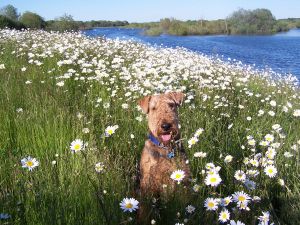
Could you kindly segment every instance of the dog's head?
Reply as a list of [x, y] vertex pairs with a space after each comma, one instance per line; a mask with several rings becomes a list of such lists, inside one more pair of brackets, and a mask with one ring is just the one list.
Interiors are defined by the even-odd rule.
[[172, 139], [173, 140], [177, 140], [179, 137], [178, 118], [178, 114], [177, 109], [181, 104], [184, 98], [184, 94], [180, 92], [172, 92], [158, 95], [147, 96], [139, 100], [139, 104], [145, 114], [146, 113], [148, 116], [148, 124], [150, 131], [158, 140], [166, 145], [170, 143]]

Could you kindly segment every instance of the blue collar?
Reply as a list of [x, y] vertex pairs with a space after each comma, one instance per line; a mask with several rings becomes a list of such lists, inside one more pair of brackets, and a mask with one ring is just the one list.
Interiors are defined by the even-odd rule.
[[[164, 149], [167, 150], [167, 148], [163, 146], [163, 144], [158, 141], [160, 140], [158, 140], [151, 134], [149, 134], [148, 137], [151, 142], [159, 147]], [[167, 154], [167, 158], [171, 159], [171, 158], [175, 157], [175, 151], [173, 148], [172, 151]], [[160, 154], [161, 158], [162, 157], [164, 156]]]
[[148, 137], [149, 138], [151, 142], [160, 147], [162, 146], [160, 142], [159, 143], [159, 139], [158, 141], [152, 134], [149, 134]]

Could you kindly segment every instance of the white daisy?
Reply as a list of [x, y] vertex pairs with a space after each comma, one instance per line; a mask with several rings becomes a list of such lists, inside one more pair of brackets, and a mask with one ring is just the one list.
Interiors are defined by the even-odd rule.
[[195, 133], [195, 137], [198, 137], [203, 133], [204, 129], [203, 128], [199, 128]]
[[237, 170], [235, 173], [234, 177], [236, 180], [244, 182], [246, 180], [246, 176], [245, 172], [241, 170]]
[[259, 165], [259, 161], [255, 159], [250, 159], [249, 163], [253, 166], [258, 167]]
[[218, 173], [214, 173], [212, 174], [208, 174], [205, 180], [205, 184], [209, 186], [217, 187], [221, 182], [222, 180]]
[[239, 221], [235, 222], [234, 220], [231, 220], [229, 225], [245, 225], [245, 224]]
[[120, 127], [117, 125], [113, 125], [115, 126], [108, 126], [105, 130], [105, 136], [108, 137], [115, 133], [115, 131]]
[[194, 157], [199, 158], [205, 158], [207, 155], [207, 153], [203, 152], [195, 152], [194, 155]]
[[195, 211], [195, 207], [191, 205], [189, 205], [186, 207], [186, 211], [190, 214], [191, 214]]
[[274, 115], [275, 117], [275, 112], [273, 111], [269, 111], [268, 114], [273, 117]]
[[262, 141], [260, 141], [259, 145], [264, 146], [264, 147], [269, 145], [270, 143], [268, 141], [264, 140]]
[[224, 209], [220, 212], [219, 217], [219, 221], [223, 223], [224, 223], [230, 219], [230, 214], [228, 210], [226, 209]]
[[224, 198], [221, 200], [221, 206], [227, 206], [231, 203], [232, 199], [232, 198], [233, 197], [229, 196]]
[[237, 205], [238, 209], [243, 210], [250, 211], [250, 207], [249, 209], [248, 204], [250, 202], [237, 202]]
[[88, 134], [90, 132], [89, 128], [83, 128], [82, 131], [83, 133]]
[[275, 177], [277, 173], [277, 171], [276, 167], [272, 165], [267, 165], [269, 166], [266, 166], [264, 170], [265, 174], [271, 178]]
[[138, 209], [138, 205], [139, 203], [136, 199], [132, 198], [124, 198], [121, 202], [120, 204], [121, 208], [123, 211], [124, 212], [128, 212], [126, 211], [131, 212], [136, 211]]
[[276, 154], [276, 150], [273, 148], [269, 147], [267, 151], [266, 152], [266, 157], [269, 159], [273, 160], [274, 159]]
[[198, 142], [198, 138], [196, 136], [192, 137], [188, 142], [188, 144], [189, 146], [187, 147], [192, 148], [190, 147], [194, 145]]
[[232, 161], [233, 157], [231, 155], [227, 155], [224, 160], [225, 163], [230, 163]]
[[80, 139], [75, 139], [75, 140], [71, 142], [70, 148], [72, 152], [72, 153], [76, 153], [82, 150], [83, 150], [84, 146], [83, 141]]
[[298, 117], [300, 117], [300, 109], [296, 109], [295, 111], [294, 109], [293, 116]]
[[36, 158], [31, 158], [33, 157], [29, 156], [26, 159], [26, 157], [21, 160], [22, 167], [24, 168], [28, 168], [29, 171], [31, 171], [36, 167], [39, 165], [39, 161], [36, 160]]
[[100, 173], [104, 171], [105, 167], [103, 163], [101, 162], [99, 162], [95, 164], [95, 171], [98, 173]]
[[194, 192], [199, 192], [200, 188], [200, 185], [196, 184], [195, 184], [192, 189], [193, 189]]
[[244, 183], [245, 187], [249, 190], [255, 190], [256, 186], [256, 183], [254, 181], [247, 179], [246, 179]]
[[272, 100], [271, 99], [270, 104], [271, 106], [275, 107], [277, 105], [276, 101]]
[[258, 218], [262, 225], [268, 224], [269, 223], [270, 215], [270, 214], [267, 210], [266, 212], [262, 212], [263, 215], [258, 217]]
[[214, 211], [218, 209], [219, 201], [216, 199], [211, 198], [207, 198], [204, 203], [204, 208], [205, 206], [206, 210], [210, 211]]
[[274, 136], [272, 134], [269, 134], [265, 135], [265, 140], [269, 142], [273, 142], [274, 140]]
[[181, 170], [177, 170], [173, 172], [172, 173], [170, 177], [172, 180], [173, 178], [173, 180], [178, 182], [178, 184], [183, 180], [185, 176], [185, 172]]
[[247, 203], [251, 200], [251, 197], [247, 194], [245, 192], [241, 191], [242, 192], [235, 192], [232, 196], [234, 201], [238, 203], [238, 202]]
[[256, 142], [254, 139], [249, 139], [248, 141], [248, 145], [253, 146], [255, 146]]

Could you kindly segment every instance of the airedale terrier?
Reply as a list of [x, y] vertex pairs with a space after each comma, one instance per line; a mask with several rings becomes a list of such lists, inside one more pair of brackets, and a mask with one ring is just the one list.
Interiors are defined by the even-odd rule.
[[186, 155], [181, 143], [180, 137], [178, 117], [178, 108], [181, 104], [184, 98], [184, 94], [180, 92], [171, 92], [164, 94], [147, 96], [140, 100], [139, 104], [142, 109], [148, 116], [148, 120], [149, 134], [142, 152], [140, 163], [140, 190], [142, 196], [155, 196], [174, 189], [176, 182], [169, 177], [176, 170], [182, 170], [186, 173], [182, 183], [187, 185], [190, 174], [190, 170], [186, 160]]

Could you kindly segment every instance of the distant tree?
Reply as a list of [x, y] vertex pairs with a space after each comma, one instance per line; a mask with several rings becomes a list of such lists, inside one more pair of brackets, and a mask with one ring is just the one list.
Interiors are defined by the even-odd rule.
[[79, 24], [75, 21], [71, 15], [64, 14], [64, 15], [56, 19], [57, 20], [48, 21], [47, 25], [47, 29], [50, 30], [58, 31], [62, 32], [67, 31], [77, 31], [79, 28]]
[[239, 9], [231, 14], [227, 19], [229, 23], [229, 29], [232, 34], [254, 34], [258, 33], [265, 34], [274, 32], [274, 26], [276, 21], [270, 10], [266, 9], [258, 9], [251, 11], [252, 10]]
[[19, 20], [22, 23], [28, 28], [41, 29], [45, 27], [45, 22], [43, 18], [37, 14], [32, 12], [26, 11], [28, 12], [23, 13]]
[[163, 31], [165, 32], [169, 30], [171, 23], [171, 19], [167, 18], [162, 19], [160, 21], [160, 25]]
[[0, 15], [6, 16], [8, 18], [12, 20], [17, 21], [19, 17], [19, 15], [17, 11], [17, 7], [16, 9], [13, 5], [8, 4], [10, 5], [4, 6], [4, 7], [0, 9]]
[[25, 28], [25, 26], [21, 23], [17, 21], [11, 19], [5, 16], [1, 15], [0, 16], [0, 28], [5, 28], [20, 29]]

